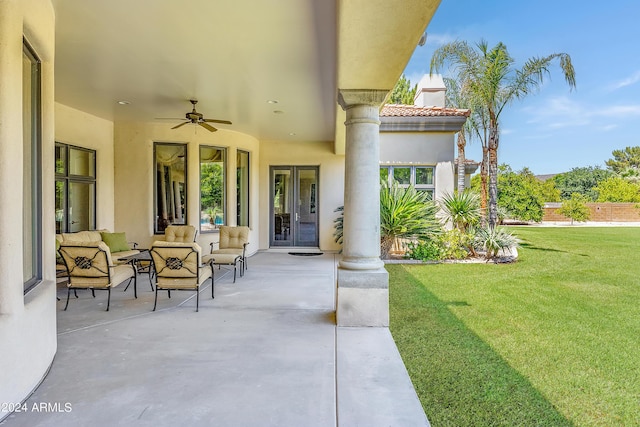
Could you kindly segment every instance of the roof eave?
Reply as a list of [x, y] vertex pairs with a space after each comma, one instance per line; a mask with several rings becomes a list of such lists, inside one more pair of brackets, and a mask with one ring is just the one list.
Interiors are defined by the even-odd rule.
[[380, 117], [380, 131], [385, 132], [418, 132], [422, 131], [441, 132], [457, 132], [461, 130], [467, 118], [464, 116], [448, 116], [394, 117]]

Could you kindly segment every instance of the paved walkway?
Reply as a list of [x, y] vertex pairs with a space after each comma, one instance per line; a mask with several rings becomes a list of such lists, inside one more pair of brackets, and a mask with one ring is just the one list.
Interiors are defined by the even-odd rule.
[[144, 275], [138, 286], [138, 300], [134, 299], [130, 288], [125, 294], [120, 286], [113, 292], [110, 312], [105, 312], [106, 292], [97, 292], [95, 300], [88, 291], [79, 292], [79, 299], [72, 298], [67, 311], [62, 311], [66, 290], [59, 291], [58, 314], [58, 351], [48, 376], [26, 403], [27, 412], [13, 414], [2, 423], [2, 427], [35, 426], [259, 426], [429, 426], [390, 334], [387, 328], [338, 328], [335, 324], [336, 259], [333, 254], [311, 257], [297, 257], [280, 253], [260, 253], [249, 259], [249, 271], [233, 285], [230, 271], [216, 269], [216, 298], [212, 300], [209, 285], [200, 292], [200, 312], [195, 313], [195, 298], [191, 292], [173, 292], [170, 300], [164, 292], [159, 294], [158, 310], [152, 313], [153, 293]]

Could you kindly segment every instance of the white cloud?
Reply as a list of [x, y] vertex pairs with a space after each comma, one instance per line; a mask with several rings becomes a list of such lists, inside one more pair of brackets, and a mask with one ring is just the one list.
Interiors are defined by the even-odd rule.
[[[579, 103], [565, 96], [549, 98], [546, 102], [537, 103], [535, 107], [528, 107], [523, 109], [523, 112], [529, 116], [527, 123], [534, 124], [542, 124], [549, 129], [557, 129], [573, 127], [587, 126], [596, 122], [599, 130], [610, 129], [618, 125], [609, 122], [613, 118], [624, 118], [640, 116], [640, 104], [634, 104], [600, 105], [592, 106]], [[603, 119], [608, 122], [603, 123], [602, 123]]]
[[598, 116], [603, 116], [607, 117], [624, 115], [629, 116], [629, 115], [634, 116], [640, 115], [640, 105], [613, 105], [600, 108], [593, 112], [593, 115]]
[[609, 86], [610, 90], [615, 90], [628, 86], [632, 85], [636, 83], [640, 82], [640, 71], [636, 71], [635, 73], [628, 77], [622, 80], [615, 82]]
[[457, 39], [452, 35], [447, 33], [441, 34], [443, 33], [429, 33], [427, 30], [427, 36], [426, 45], [430, 46], [434, 46], [434, 45], [438, 47], [451, 42], [455, 41]]

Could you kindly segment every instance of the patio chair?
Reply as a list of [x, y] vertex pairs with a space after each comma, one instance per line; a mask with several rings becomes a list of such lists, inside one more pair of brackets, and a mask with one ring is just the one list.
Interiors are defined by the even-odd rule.
[[158, 290], [167, 290], [169, 299], [171, 290], [194, 290], [196, 294], [196, 313], [199, 309], [199, 289], [207, 279], [211, 278], [212, 298], [214, 298], [214, 284], [213, 269], [211, 264], [201, 265], [201, 249], [197, 243], [188, 243], [155, 241], [150, 251], [155, 271], [155, 297], [153, 311], [156, 311]]
[[217, 255], [224, 254], [232, 254], [240, 256], [240, 275], [242, 276], [246, 268], [248, 270], [246, 256], [246, 248], [249, 243], [249, 227], [245, 226], [221, 226], [219, 233], [219, 248], [214, 251], [214, 246], [215, 242], [210, 243], [211, 247], [210, 254], [203, 257], [204, 262], [208, 262]]
[[108, 290], [108, 298], [106, 311], [109, 312], [111, 289], [128, 280], [128, 284], [134, 279], [134, 290], [136, 286], [136, 272], [134, 267], [128, 264], [118, 265], [113, 264], [108, 246], [103, 242], [89, 242], [85, 243], [78, 243], [62, 244], [59, 249], [59, 253], [62, 258], [67, 270], [68, 277], [67, 290], [67, 300], [64, 310], [67, 311], [71, 289], [90, 289], [95, 298], [95, 290]]

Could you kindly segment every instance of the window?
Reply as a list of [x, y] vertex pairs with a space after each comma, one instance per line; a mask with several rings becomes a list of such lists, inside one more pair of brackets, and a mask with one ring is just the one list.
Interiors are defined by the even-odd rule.
[[428, 192], [432, 197], [435, 188], [434, 179], [434, 172], [435, 168], [432, 166], [406, 166], [402, 165], [398, 166], [380, 166], [380, 179], [390, 183], [394, 180], [402, 187], [407, 187], [411, 185], [419, 191], [423, 191]]
[[225, 204], [226, 196], [226, 187], [225, 183], [226, 169], [226, 149], [222, 148], [207, 146], [200, 146], [200, 228], [201, 232], [210, 232], [225, 224], [226, 214]]
[[237, 164], [236, 168], [237, 176], [237, 225], [242, 226], [249, 226], [249, 152], [238, 150], [237, 153]]
[[186, 181], [187, 171], [186, 157], [187, 153], [186, 144], [160, 143], [155, 142], [154, 147], [155, 168], [154, 181], [154, 228], [154, 234], [163, 234], [168, 225], [185, 225], [187, 216], [186, 208], [187, 204], [187, 185]]
[[55, 209], [56, 232], [62, 233], [96, 229], [96, 153], [97, 151], [60, 143], [55, 143]]
[[35, 53], [25, 40], [23, 44], [22, 78], [23, 108], [23, 198], [22, 202], [23, 220], [23, 281], [25, 293], [39, 283], [42, 277], [42, 264], [41, 201], [41, 104], [40, 93], [41, 71], [40, 62]]

